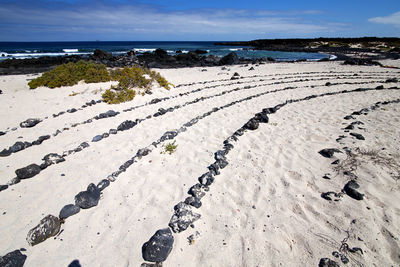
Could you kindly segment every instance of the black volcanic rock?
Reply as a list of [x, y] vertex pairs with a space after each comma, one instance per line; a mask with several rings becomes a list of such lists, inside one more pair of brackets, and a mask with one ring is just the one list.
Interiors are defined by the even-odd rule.
[[170, 228], [164, 228], [166, 229], [161, 229], [156, 232], [147, 242], [143, 244], [142, 249], [142, 256], [144, 260], [151, 262], [162, 262], [166, 260], [171, 251], [173, 247], [174, 239], [171, 232]]
[[24, 264], [26, 260], [27, 256], [23, 254], [22, 254], [20, 250], [15, 250], [5, 255], [0, 257], [0, 266], [3, 267], [22, 267]]
[[236, 53], [234, 52], [232, 52], [222, 58], [221, 59], [219, 63], [221, 64], [219, 65], [230, 65], [239, 64], [240, 61]]
[[41, 169], [37, 164], [31, 164], [21, 169], [17, 169], [15, 172], [18, 178], [22, 179], [26, 179], [31, 178], [40, 173]]

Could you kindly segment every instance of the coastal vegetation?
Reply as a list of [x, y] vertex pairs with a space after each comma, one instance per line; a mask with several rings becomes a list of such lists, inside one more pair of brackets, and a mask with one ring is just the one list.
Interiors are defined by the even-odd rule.
[[135, 96], [137, 92], [133, 89], [144, 89], [144, 93], [149, 92], [153, 83], [157, 83], [162, 87], [168, 90], [174, 85], [170, 83], [157, 72], [148, 69], [143, 67], [129, 67], [119, 68], [112, 70], [107, 70], [106, 65], [81, 60], [75, 63], [72, 62], [58, 66], [35, 79], [31, 80], [28, 84], [31, 89], [34, 89], [40, 86], [45, 86], [50, 88], [54, 88], [64, 86], [71, 86], [76, 84], [80, 81], [83, 81], [87, 83], [92, 83], [113, 81], [117, 81], [118, 84], [112, 86], [102, 94], [103, 101], [110, 104], [116, 104], [132, 100]]
[[176, 151], [178, 145], [174, 144], [176, 143], [175, 139], [172, 143], [168, 143], [165, 145], [163, 145], [164, 150], [161, 152], [159, 153], [164, 154], [168, 153], [170, 155]]

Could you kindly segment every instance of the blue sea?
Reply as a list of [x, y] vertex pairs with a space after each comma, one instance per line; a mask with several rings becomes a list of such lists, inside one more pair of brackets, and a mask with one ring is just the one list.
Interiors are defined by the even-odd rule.
[[154, 51], [155, 49], [160, 48], [165, 50], [172, 55], [180, 51], [184, 53], [198, 49], [207, 51], [210, 55], [223, 56], [235, 51], [239, 57], [250, 58], [272, 57], [279, 61], [286, 60], [296, 60], [300, 59], [315, 60], [329, 57], [329, 55], [316, 53], [283, 52], [275, 51], [253, 50], [249, 47], [235, 47], [214, 45], [215, 42], [208, 41], [206, 42], [186, 42], [180, 41], [176, 42], [136, 41], [94, 41], [92, 42], [0, 42], [0, 60], [11, 58], [23, 59], [26, 58], [35, 58], [44, 56], [78, 55], [91, 54], [96, 49], [100, 49], [115, 54], [122, 54], [132, 50], [137, 54]]

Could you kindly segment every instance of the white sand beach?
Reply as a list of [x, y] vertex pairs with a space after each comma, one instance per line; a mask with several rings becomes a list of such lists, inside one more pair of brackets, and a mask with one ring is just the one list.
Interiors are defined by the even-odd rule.
[[[0, 185], [8, 185], [16, 176], [15, 171], [34, 163], [40, 165], [44, 156], [50, 153], [65, 154], [65, 161], [51, 165], [32, 178], [24, 179], [0, 192], [0, 256], [21, 248], [27, 257], [24, 266], [67, 266], [76, 259], [83, 266], [139, 266], [146, 261], [142, 258], [142, 246], [160, 229], [167, 228], [174, 211], [174, 206], [188, 197], [188, 191], [215, 161], [213, 153], [224, 149], [224, 142], [253, 117], [264, 109], [287, 103], [268, 116], [269, 123], [259, 123], [254, 131], [249, 129], [229, 140], [233, 147], [226, 156], [227, 166], [221, 169], [201, 199], [201, 208], [192, 207], [192, 212], [202, 215], [187, 230], [173, 234], [173, 248], [162, 266], [318, 266], [321, 258], [328, 258], [343, 266], [400, 266], [400, 100], [400, 90], [389, 87], [400, 87], [400, 69], [371, 66], [350, 66], [335, 62], [274, 63], [257, 65], [174, 69], [157, 69], [167, 80], [177, 86], [170, 90], [154, 87], [151, 95], [137, 96], [133, 101], [115, 105], [101, 104], [85, 105], [92, 100], [98, 100], [111, 83], [87, 84], [52, 89], [40, 87], [31, 91], [26, 83], [37, 75], [0, 76], [0, 115], [0, 130], [6, 133], [0, 137], [0, 151], [19, 142], [32, 142], [42, 136], [50, 135], [49, 139], [0, 159]], [[68, 204], [74, 204], [74, 197], [91, 183], [97, 184], [115, 172], [143, 148], [150, 148], [149, 154], [139, 158], [103, 190], [97, 206], [87, 209], [65, 219], [58, 234], [32, 247], [26, 241], [27, 233], [49, 214], [58, 217], [61, 209]], [[93, 137], [108, 133], [126, 120], [146, 119], [131, 128], [92, 142]], [[341, 191], [350, 180], [355, 180], [364, 199], [358, 201]], [[32, 128], [21, 128], [20, 123], [31, 117], [43, 120]], [[173, 139], [151, 146], [168, 131], [178, 131]], [[120, 112], [117, 116], [95, 120], [96, 116], [109, 110]], [[174, 141], [178, 148], [171, 154], [163, 153], [166, 144]], [[328, 148], [338, 149], [331, 158], [324, 157], [318, 152]], [[387, 60], [382, 64], [400, 67], [400, 62]], [[69, 153], [86, 141], [90, 147]], [[169, 111], [159, 116], [152, 116], [161, 109]], [[75, 112], [52, 116], [76, 108]], [[324, 199], [320, 194], [332, 192], [326, 196], [332, 200]], [[232, 80], [234, 73], [239, 73], [238, 79]], [[159, 102], [153, 100], [174, 96]], [[343, 129], [352, 124], [354, 129]], [[365, 87], [372, 90], [354, 90]]]

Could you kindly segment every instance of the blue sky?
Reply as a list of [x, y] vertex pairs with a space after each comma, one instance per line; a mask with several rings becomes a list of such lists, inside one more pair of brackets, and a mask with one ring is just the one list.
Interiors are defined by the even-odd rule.
[[95, 40], [110, 41], [150, 41], [179, 40], [183, 41], [232, 40], [247, 40], [269, 38], [339, 37], [383, 36], [400, 37], [400, 0], [394, 0], [352, 0], [320, 1], [278, 0], [269, 1], [253, 0], [171, 0], [167, 1], [155, 0], [112, 0], [108, 1], [78, 0], [0, 0], [0, 41], [91, 41]]

